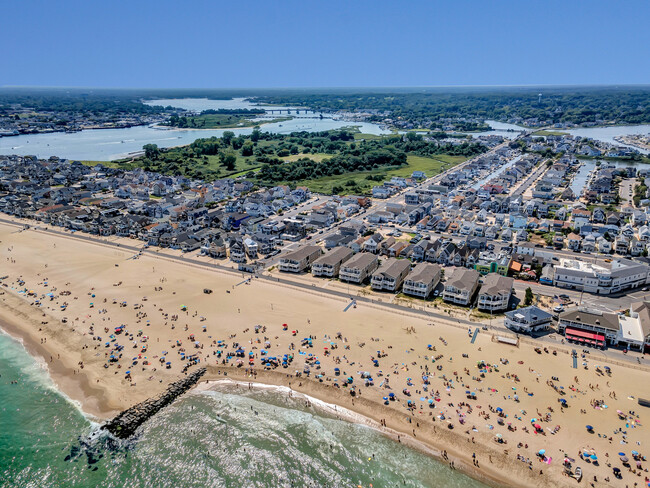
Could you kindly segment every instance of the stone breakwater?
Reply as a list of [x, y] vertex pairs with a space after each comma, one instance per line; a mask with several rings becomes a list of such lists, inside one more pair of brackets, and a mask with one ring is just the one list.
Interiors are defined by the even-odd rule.
[[186, 392], [194, 386], [206, 372], [206, 368], [201, 368], [182, 379], [171, 384], [164, 392], [157, 396], [146, 400], [125, 410], [109, 421], [102, 425], [101, 429], [106, 430], [116, 437], [126, 439], [132, 436], [140, 425], [141, 425], [163, 408], [170, 404], [177, 398]]

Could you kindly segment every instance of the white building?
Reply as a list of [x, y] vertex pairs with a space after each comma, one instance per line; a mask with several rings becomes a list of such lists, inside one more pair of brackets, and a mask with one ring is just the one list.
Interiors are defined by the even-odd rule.
[[633, 288], [643, 286], [650, 281], [650, 266], [627, 259], [616, 259], [609, 263], [603, 262], [596, 263], [561, 258], [555, 266], [554, 286], [597, 294], [607, 295]]

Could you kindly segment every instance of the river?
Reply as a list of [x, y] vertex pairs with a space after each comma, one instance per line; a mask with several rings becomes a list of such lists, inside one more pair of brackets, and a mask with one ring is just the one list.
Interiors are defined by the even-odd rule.
[[[24, 135], [0, 138], [0, 154], [36, 155], [40, 158], [47, 158], [53, 156], [74, 160], [109, 161], [122, 158], [142, 150], [143, 145], [152, 143], [164, 148], [189, 144], [197, 139], [215, 136], [220, 138], [226, 130], [241, 134], [250, 134], [253, 128], [217, 129], [173, 129], [145, 126], [140, 126], [122, 129], [107, 129], [89, 130], [73, 133], [62, 132]], [[329, 118], [321, 118], [312, 112], [306, 118], [303, 113], [289, 121], [266, 123], [261, 126], [261, 130], [275, 133], [286, 134], [297, 131], [315, 132], [355, 126], [363, 133], [379, 135], [390, 132], [375, 124], [364, 122], [354, 122]], [[146, 103], [153, 105], [170, 105], [173, 101], [178, 107], [190, 109], [249, 108], [257, 107], [242, 99], [224, 100], [191, 99], [179, 100], [153, 100]], [[284, 107], [272, 107], [277, 110]], [[276, 117], [287, 116], [283, 114]]]
[[[55, 156], [75, 160], [110, 161], [141, 151], [144, 144], [153, 143], [163, 148], [189, 144], [199, 138], [221, 136], [225, 130], [230, 130], [239, 134], [250, 134], [252, 128], [231, 129], [179, 130], [140, 126], [131, 128], [117, 129], [87, 130], [74, 133], [55, 133], [35, 134], [6, 137], [0, 137], [0, 154], [36, 155], [41, 158]], [[301, 111], [300, 115], [292, 114], [295, 118], [289, 121], [262, 124], [262, 130], [282, 134], [298, 131], [323, 131], [349, 126], [356, 126], [363, 133], [378, 135], [391, 132], [374, 123], [345, 121], [325, 113], [322, 119], [318, 113]], [[150, 105], [173, 106], [195, 111], [210, 109], [263, 108], [267, 110], [287, 109], [287, 107], [257, 105], [243, 98], [237, 98], [229, 100], [211, 100], [203, 98], [187, 98], [185, 99], [162, 99], [145, 101]], [[613, 136], [632, 134], [644, 134], [650, 132], [650, 125], [636, 125], [562, 130], [575, 136], [589, 137], [606, 142], [615, 143]], [[470, 134], [475, 137], [482, 135], [499, 135], [511, 139], [528, 129], [516, 125], [489, 120], [485, 121], [495, 130]], [[266, 114], [266, 118], [286, 116], [286, 114]]]

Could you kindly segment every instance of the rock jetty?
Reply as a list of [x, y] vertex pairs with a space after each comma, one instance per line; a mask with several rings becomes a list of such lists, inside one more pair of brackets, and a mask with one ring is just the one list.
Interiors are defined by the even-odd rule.
[[126, 439], [132, 436], [135, 432], [137, 428], [163, 408], [168, 405], [195, 385], [206, 372], [206, 368], [201, 368], [182, 379], [171, 384], [164, 392], [157, 396], [146, 400], [122, 412], [111, 420], [102, 425], [101, 429], [106, 430], [115, 436], [122, 439]]

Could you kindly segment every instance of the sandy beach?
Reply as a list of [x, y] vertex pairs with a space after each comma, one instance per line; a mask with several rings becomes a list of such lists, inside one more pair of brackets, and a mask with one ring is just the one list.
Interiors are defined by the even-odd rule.
[[[523, 340], [518, 347], [497, 343], [490, 332], [480, 332], [473, 344], [468, 329], [447, 318], [426, 318], [396, 313], [386, 307], [361, 303], [344, 311], [350, 300], [245, 276], [235, 271], [211, 270], [148, 253], [138, 256], [127, 250], [0, 223], [0, 328], [21, 339], [31, 353], [44, 359], [56, 384], [88, 413], [102, 420], [165, 389], [166, 385], [197, 366], [208, 366], [207, 382], [226, 377], [239, 381], [280, 385], [361, 414], [389, 436], [427, 451], [469, 474], [494, 486], [578, 486], [577, 482], [563, 474], [565, 456], [583, 469], [583, 483], [595, 486], [643, 486], [648, 473], [644, 456], [650, 434], [638, 397], [650, 398], [649, 371], [642, 366], [613, 364], [593, 350], [574, 369], [567, 347], [535, 353], [534, 346]], [[261, 361], [274, 357], [277, 366], [264, 365]], [[621, 470], [622, 480], [612, 476], [615, 466]], [[625, 452], [629, 461], [622, 462], [618, 453]], [[585, 453], [598, 459], [581, 460]], [[639, 452], [639, 465], [631, 453]]]

